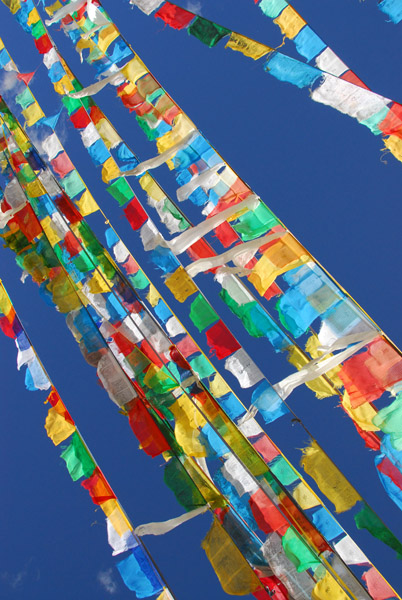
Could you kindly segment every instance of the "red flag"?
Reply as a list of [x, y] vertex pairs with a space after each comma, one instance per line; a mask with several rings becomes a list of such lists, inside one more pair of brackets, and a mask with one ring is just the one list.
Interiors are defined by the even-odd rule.
[[27, 86], [28, 86], [36, 72], [35, 70], [34, 72], [28, 73], [18, 73], [17, 75], [17, 79], [24, 82]]

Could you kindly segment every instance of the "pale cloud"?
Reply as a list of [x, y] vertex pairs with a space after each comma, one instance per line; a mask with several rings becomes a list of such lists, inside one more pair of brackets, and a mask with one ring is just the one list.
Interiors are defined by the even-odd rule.
[[22, 570], [14, 574], [5, 571], [0, 574], [2, 580], [9, 585], [12, 589], [17, 589], [22, 587], [23, 583], [26, 578], [28, 574], [26, 570]]
[[33, 557], [29, 558], [24, 566], [24, 567], [15, 573], [7, 571], [0, 571], [0, 579], [12, 589], [17, 590], [21, 589], [25, 583], [34, 581], [38, 581], [40, 578], [40, 573], [39, 569], [35, 568], [33, 564]]
[[13, 90], [17, 87], [17, 92], [21, 91], [25, 88], [25, 84], [24, 84], [18, 80], [15, 71], [3, 71], [3, 72], [0, 78], [2, 92], [4, 93]]
[[100, 584], [108, 593], [113, 595], [118, 591], [118, 587], [116, 583], [113, 578], [113, 571], [111, 568], [103, 571], [99, 571], [97, 575], [97, 579]]
[[188, 0], [188, 1], [185, 8], [189, 11], [200, 15], [201, 14], [202, 6], [201, 2], [197, 0]]

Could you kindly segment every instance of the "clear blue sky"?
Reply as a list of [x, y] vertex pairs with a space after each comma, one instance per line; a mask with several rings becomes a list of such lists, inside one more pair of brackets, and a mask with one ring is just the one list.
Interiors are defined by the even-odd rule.
[[[381, 141], [353, 119], [311, 101], [306, 91], [278, 81], [263, 72], [262, 65], [224, 48], [224, 43], [210, 50], [184, 32], [164, 29], [163, 23], [129, 8], [127, 0], [105, 0], [103, 5], [153, 73], [227, 161], [398, 345], [402, 345], [400, 251], [402, 165], [389, 155], [381, 161]], [[12, 341], [0, 336], [1, 376], [1, 439], [3, 507], [0, 529], [0, 597], [14, 599], [133, 598], [120, 581], [107, 540], [103, 513], [95, 508], [86, 492], [70, 479], [57, 450], [46, 436], [44, 394], [25, 392], [22, 374], [16, 371], [16, 353]], [[89, 446], [134, 524], [162, 520], [180, 514], [181, 509], [163, 483], [163, 458], [151, 459], [140, 452], [127, 423], [97, 384], [95, 370], [86, 365], [61, 316], [39, 298], [36, 285], [28, 281], [23, 287], [12, 253], [2, 249], [0, 274], [43, 362]], [[400, 64], [402, 53], [401, 27], [387, 23], [373, 0], [331, 0], [327, 2], [300, 0], [292, 3], [310, 25], [372, 90], [397, 101], [402, 99]], [[400, 512], [384, 493], [373, 468], [373, 458], [356, 435], [351, 421], [341, 416], [333, 398], [319, 401], [303, 390], [290, 401], [298, 413], [388, 525], [402, 539]], [[209, 528], [209, 517], [205, 515], [164, 537], [145, 540], [179, 600], [225, 597], [199, 544]], [[277, 30], [250, 0], [203, 0], [191, 4], [205, 17], [274, 47], [282, 40]], [[81, 146], [77, 135], [63, 114], [58, 130], [76, 167], [132, 252], [141, 254], [135, 239]], [[41, 63], [30, 36], [23, 33], [4, 6], [0, 4], [0, 34], [21, 72], [33, 72]], [[153, 156], [154, 146], [146, 143], [135, 122], [113, 97], [113, 90], [104, 90], [96, 100], [142, 159]], [[392, 554], [363, 535], [359, 539], [372, 560], [397, 588], [402, 589], [401, 567]], [[296, 464], [306, 437], [295, 428], [287, 435], [289, 423], [279, 420], [267, 431]], [[32, 89], [47, 114], [55, 114], [59, 104], [42, 65], [32, 83]], [[94, 73], [86, 64], [81, 65], [68, 40], [54, 29], [53, 36], [83, 84], [93, 83]], [[278, 381], [291, 370], [284, 360], [273, 363], [263, 363], [271, 381]], [[102, 221], [96, 216], [88, 222], [102, 235]], [[213, 300], [217, 292], [207, 281], [204, 289]], [[282, 51], [296, 57], [289, 40]], [[353, 537], [354, 531], [345, 516], [344, 526]]]

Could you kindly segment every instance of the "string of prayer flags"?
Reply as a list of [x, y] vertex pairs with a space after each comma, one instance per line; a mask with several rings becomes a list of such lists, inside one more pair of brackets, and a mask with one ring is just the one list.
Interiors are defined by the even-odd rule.
[[[370, 91], [356, 75], [337, 56], [313, 30], [288, 2], [274, 2], [263, 0], [259, 5], [264, 14], [273, 19], [273, 23], [278, 25], [283, 35], [294, 41], [297, 52], [308, 61], [315, 59], [317, 68], [303, 63], [248, 38], [207, 20], [193, 13], [184, 10], [169, 2], [165, 2], [155, 15], [175, 29], [187, 28], [188, 33], [194, 35], [209, 47], [215, 46], [221, 38], [230, 34], [231, 38], [225, 47], [242, 51], [245, 55], [255, 59], [271, 53], [263, 69], [281, 81], [292, 83], [300, 88], [316, 86], [311, 96], [313, 100], [326, 104], [357, 119], [377, 135], [383, 131], [381, 124], [392, 109], [397, 104]], [[402, 18], [402, 11], [399, 0], [384, 0], [378, 4], [396, 23]], [[402, 154], [391, 138], [385, 138], [384, 143], [398, 160], [402, 159]], [[177, 12], [183, 15], [183, 23], [179, 18], [177, 23], [170, 17]], [[355, 112], [355, 106], [362, 104], [361, 111]], [[322, 76], [323, 82], [316, 84]], [[402, 126], [399, 120], [398, 130]]]
[[[113, 554], [117, 554], [131, 550], [131, 554], [125, 559], [116, 565], [122, 576], [123, 580], [129, 589], [135, 591], [138, 598], [146, 598], [163, 590], [164, 585], [159, 574], [138, 540], [133, 537], [132, 528], [108, 483], [94, 460], [82, 438], [76, 429], [74, 422], [69, 414], [56, 389], [53, 387], [46, 401], [51, 404], [46, 421], [46, 429], [54, 444], [58, 445], [71, 436], [69, 445], [63, 450], [61, 456], [73, 481], [76, 481], [82, 477], [86, 478], [81, 484], [89, 493], [94, 503], [99, 505], [107, 516], [108, 540], [114, 550]], [[24, 338], [28, 340], [25, 330], [14, 310], [10, 299], [2, 283], [0, 283], [0, 311], [8, 315], [13, 314], [13, 318], [18, 321], [20, 328], [20, 335], [24, 333]], [[27, 353], [28, 348], [22, 351]], [[30, 346], [33, 354], [34, 349]]]

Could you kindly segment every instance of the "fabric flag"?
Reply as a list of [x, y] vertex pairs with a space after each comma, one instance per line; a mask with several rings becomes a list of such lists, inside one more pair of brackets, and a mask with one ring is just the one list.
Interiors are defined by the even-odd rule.
[[141, 546], [135, 546], [128, 557], [117, 563], [117, 567], [124, 582], [128, 589], [134, 592], [139, 599], [146, 598], [159, 593], [164, 589], [158, 577], [147, 556]]
[[226, 359], [225, 364], [225, 369], [231, 372], [237, 379], [242, 388], [247, 388], [251, 387], [263, 379], [263, 375], [259, 368], [255, 364], [246, 352], [242, 348]]
[[132, 403], [128, 415], [130, 426], [141, 445], [140, 447], [149, 455], [153, 457], [157, 456], [163, 452], [171, 449], [168, 441], [163, 434], [140, 398], [136, 398]]
[[368, 559], [354, 541], [346, 534], [340, 541], [334, 544], [335, 549], [343, 561], [348, 565], [361, 565], [370, 563]]
[[325, 538], [329, 541], [331, 541], [339, 536], [343, 534], [343, 530], [335, 520], [328, 512], [324, 507], [321, 507], [311, 515], [311, 519], [316, 527]]
[[197, 291], [197, 287], [192, 280], [188, 275], [185, 270], [181, 265], [178, 269], [165, 280], [165, 284], [179, 302], [184, 302], [186, 299]]
[[402, 491], [400, 486], [395, 481], [400, 480], [401, 476], [400, 471], [389, 461], [385, 458], [380, 464], [377, 464], [378, 474], [381, 482], [385, 490], [388, 495], [402, 511]]
[[223, 322], [220, 320], [206, 331], [207, 343], [211, 349], [211, 353], [216, 355], [217, 359], [221, 360], [232, 354], [241, 348], [240, 345]]
[[47, 434], [52, 440], [55, 445], [59, 445], [63, 441], [68, 438], [71, 434], [75, 432], [75, 426], [68, 414], [63, 403], [59, 400], [56, 405], [49, 409], [45, 424], [45, 427]]
[[[135, 5], [136, 6], [143, 12], [148, 15], [150, 14], [160, 6], [164, 1], [165, 0], [130, 0], [130, 3]], [[157, 600], [163, 600], [161, 599], [157, 598], [159, 599]]]
[[71, 443], [61, 455], [61, 457], [66, 463], [67, 468], [72, 479], [75, 481], [82, 477], [90, 477], [96, 466], [87, 449], [83, 443], [78, 433], [74, 432], [72, 436]]
[[187, 396], [184, 393], [173, 405], [169, 407], [175, 418], [175, 436], [177, 441], [187, 455], [199, 458], [207, 456], [207, 451], [200, 434], [198, 427], [204, 427], [206, 422]]
[[144, 64], [138, 56], [136, 56], [126, 64], [121, 70], [122, 73], [131, 83], [136, 84], [137, 80], [141, 77], [148, 73], [148, 71]]
[[276, 53], [269, 57], [263, 68], [277, 79], [295, 85], [301, 89], [305, 87], [311, 87], [316, 81], [322, 77], [322, 72], [318, 69], [299, 61], [280, 53]]
[[225, 47], [243, 53], [245, 56], [250, 57], [256, 60], [269, 53], [273, 51], [273, 49], [248, 38], [237, 33], [231, 32], [230, 38]]
[[161, 8], [154, 14], [155, 18], [160, 18], [167, 24], [171, 27], [180, 30], [188, 26], [193, 19], [194, 18], [194, 14], [183, 9], [169, 2], [165, 2]]
[[306, 510], [315, 507], [319, 505], [319, 502], [316, 496], [307, 486], [303, 481], [294, 488], [292, 493], [293, 497], [302, 510]]
[[272, 18], [276, 18], [289, 4], [284, 0], [260, 0], [259, 7], [266, 16]]
[[320, 565], [321, 563], [317, 555], [313, 554], [312, 552], [296, 532], [296, 531], [291, 525], [282, 538], [282, 543], [285, 553], [289, 560], [291, 560], [296, 567], [299, 573], [304, 571], [310, 568], [314, 569]]
[[122, 177], [120, 177], [110, 185], [107, 187], [107, 191], [116, 199], [120, 206], [122, 206], [132, 199], [134, 196], [133, 192], [126, 180]]
[[289, 528], [289, 523], [272, 501], [267, 496], [262, 489], [258, 489], [249, 499], [249, 503], [254, 517], [259, 528], [267, 534], [274, 531], [278, 531], [283, 534]]
[[294, 9], [291, 5], [287, 5], [277, 18], [274, 19], [274, 23], [279, 26], [283, 35], [291, 39], [295, 37], [306, 24], [306, 23]]
[[326, 45], [310, 27], [307, 25], [301, 29], [301, 30], [294, 39], [294, 40], [298, 53], [305, 57], [308, 62], [316, 56], [326, 48]]
[[163, 535], [171, 531], [175, 528], [209, 510], [209, 506], [204, 506], [176, 517], [162, 522], [154, 522], [140, 525], [135, 528], [135, 534], [141, 537], [145, 535]]
[[362, 575], [362, 578], [366, 583], [369, 593], [374, 600], [386, 600], [390, 598], [395, 598], [396, 596], [394, 591], [388, 584], [374, 567], [372, 567]]
[[292, 597], [302, 600], [310, 600], [314, 583], [310, 576], [305, 572], [299, 573], [296, 569], [295, 565], [288, 559], [283, 548], [281, 540], [278, 534], [274, 532], [268, 536], [262, 547], [263, 554], [275, 575], [281, 580], [288, 590]]
[[402, 559], [402, 544], [392, 533], [372, 510], [369, 506], [364, 503], [361, 509], [354, 517], [355, 522], [358, 529], [366, 529], [375, 537], [395, 550], [399, 559]]
[[129, 222], [133, 230], [137, 230], [146, 222], [148, 218], [147, 214], [140, 203], [135, 196], [124, 209], [123, 209], [127, 219]]
[[287, 486], [295, 482], [299, 478], [295, 470], [291, 466], [288, 462], [283, 456], [278, 456], [275, 460], [270, 466], [271, 471], [283, 485]]
[[390, 440], [393, 447], [397, 450], [402, 450], [402, 393], [397, 395], [396, 399], [388, 406], [382, 409], [373, 417], [372, 421], [374, 425], [390, 436]]
[[35, 70], [34, 72], [26, 73], [17, 73], [16, 78], [17, 76], [17, 79], [24, 82], [26, 86], [30, 86], [29, 85], [36, 72]]
[[195, 19], [187, 29], [188, 34], [194, 36], [209, 47], [213, 47], [224, 37], [232, 33], [230, 30], [225, 28], [197, 15]]
[[114, 514], [114, 518], [107, 517], [106, 520], [107, 526], [108, 542], [113, 550], [113, 555], [117, 555], [130, 549], [138, 545], [137, 541], [134, 537], [132, 532], [128, 527], [120, 508], [116, 507], [114, 511], [116, 515], [120, 515], [120, 525], [117, 530], [115, 527], [116, 517]]
[[219, 580], [224, 591], [229, 594], [236, 595], [244, 595], [252, 593], [262, 586], [254, 572], [230, 537], [223, 528], [219, 521], [215, 518], [207, 535], [204, 539], [201, 545], [205, 552]]
[[26, 121], [26, 126], [31, 127], [32, 126], [45, 116], [42, 110], [37, 102], [35, 102], [22, 111], [22, 113]]
[[110, 520], [111, 524], [118, 535], [121, 536], [127, 531], [132, 529], [130, 524], [127, 520], [121, 508], [116, 499], [110, 499], [99, 505], [101, 509], [109, 520]]
[[337, 513], [346, 511], [353, 507], [361, 498], [348, 481], [329, 458], [324, 453], [314, 440], [310, 446], [303, 450], [303, 456], [300, 462], [306, 473], [312, 477], [323, 494], [335, 505], [335, 509]]
[[214, 508], [226, 506], [225, 500], [201, 470], [197, 469], [196, 465], [191, 460], [183, 458], [183, 463], [178, 458], [172, 457], [166, 465], [164, 473], [164, 482], [174, 494], [179, 504], [185, 508], [188, 512], [193, 510], [208, 503]]
[[198, 330], [200, 332], [207, 328], [210, 325], [216, 322], [219, 318], [217, 314], [213, 309], [206, 299], [200, 294], [198, 294], [191, 304], [190, 308], [190, 312], [189, 316], [195, 326]]
[[94, 504], [100, 505], [105, 502], [111, 499], [115, 499], [115, 496], [110, 487], [99, 468], [96, 467], [92, 475], [87, 479], [80, 484], [89, 492]]
[[326, 571], [324, 577], [317, 582], [312, 592], [311, 596], [312, 600], [348, 600], [350, 597], [346, 594], [328, 571]]
[[253, 392], [252, 397], [252, 406], [257, 408], [267, 425], [289, 412], [289, 409], [275, 390], [267, 381], [263, 381], [259, 385]]

